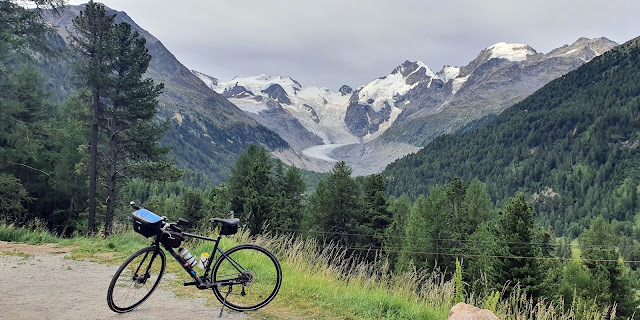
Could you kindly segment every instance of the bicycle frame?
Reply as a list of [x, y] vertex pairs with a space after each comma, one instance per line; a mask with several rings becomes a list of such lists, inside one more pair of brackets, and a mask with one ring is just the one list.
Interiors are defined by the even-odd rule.
[[[165, 246], [160, 243], [160, 236], [163, 234], [158, 234], [155, 238], [152, 244], [156, 249], [151, 259], [153, 260], [157, 255], [157, 250], [161, 250], [161, 247], [164, 247], [165, 251], [169, 252], [171, 255], [193, 279], [193, 282], [185, 282], [183, 286], [188, 286], [193, 285], [202, 290], [206, 289], [210, 289], [217, 286], [227, 286], [246, 283], [246, 280], [238, 277], [234, 279], [228, 279], [214, 282], [210, 281], [206, 281], [210, 277], [211, 268], [216, 252], [220, 253], [218, 259], [226, 258], [240, 274], [244, 271], [244, 268], [237, 262], [227, 255], [223, 250], [219, 248], [219, 243], [223, 235], [218, 235], [217, 239], [189, 233], [183, 232], [183, 236], [216, 242], [205, 268], [205, 272], [202, 277], [198, 276], [194, 270], [190, 267], [189, 263], [178, 254], [173, 248]], [[145, 257], [143, 261], [147, 258]]]

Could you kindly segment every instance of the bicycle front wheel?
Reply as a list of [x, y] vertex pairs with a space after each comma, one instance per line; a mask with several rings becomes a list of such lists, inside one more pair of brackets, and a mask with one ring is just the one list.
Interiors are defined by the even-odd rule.
[[153, 292], [159, 283], [165, 270], [166, 260], [165, 253], [159, 248], [154, 246], [150, 246], [140, 250], [127, 259], [120, 267], [115, 274], [109, 286], [107, 296], [108, 307], [113, 311], [120, 313], [128, 312], [134, 309], [144, 302]]
[[218, 258], [214, 265], [212, 277], [214, 282], [222, 282], [220, 286], [213, 287], [214, 294], [218, 300], [230, 308], [237, 311], [246, 311], [257, 310], [272, 301], [278, 292], [281, 285], [282, 275], [280, 264], [274, 255], [266, 249], [256, 245], [246, 244], [231, 248]]

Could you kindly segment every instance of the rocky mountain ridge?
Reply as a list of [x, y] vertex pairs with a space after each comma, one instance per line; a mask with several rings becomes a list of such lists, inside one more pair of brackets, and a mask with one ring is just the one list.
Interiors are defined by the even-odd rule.
[[[616, 43], [605, 38], [588, 39], [581, 38], [571, 44], [563, 46], [544, 54], [525, 44], [499, 42], [484, 49], [467, 66], [445, 66], [437, 73], [420, 61], [406, 61], [386, 75], [354, 90], [345, 85], [337, 92], [325, 88], [305, 87], [290, 77], [261, 75], [255, 77], [235, 78], [226, 82], [209, 82], [212, 77], [193, 71], [199, 78], [266, 127], [276, 132], [296, 150], [296, 165], [304, 167], [304, 156], [317, 159], [312, 167], [317, 167], [317, 160], [326, 161], [346, 160], [357, 174], [368, 174], [381, 171], [387, 164], [400, 157], [416, 151], [439, 135], [454, 132], [473, 121], [481, 121], [485, 117], [496, 114], [532, 93], [550, 81], [567, 73], [614, 47]], [[286, 162], [293, 164], [293, 160], [280, 156]]]

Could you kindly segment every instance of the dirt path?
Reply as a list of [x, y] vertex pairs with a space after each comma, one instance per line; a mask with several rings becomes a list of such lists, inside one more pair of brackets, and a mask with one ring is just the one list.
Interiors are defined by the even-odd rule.
[[[116, 314], [109, 309], [106, 302], [107, 287], [117, 267], [85, 261], [72, 260], [63, 258], [70, 252], [70, 248], [57, 248], [53, 245], [37, 246], [0, 242], [0, 319], [155, 319], [217, 319], [219, 312], [219, 306], [207, 306], [204, 299], [190, 298], [179, 298], [161, 282], [159, 287], [147, 301], [134, 311], [124, 314]], [[225, 310], [222, 319], [249, 319], [249, 315]]]

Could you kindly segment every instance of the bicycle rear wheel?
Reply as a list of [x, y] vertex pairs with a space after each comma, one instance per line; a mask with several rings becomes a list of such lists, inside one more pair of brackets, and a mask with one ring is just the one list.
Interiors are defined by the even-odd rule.
[[150, 246], [140, 250], [127, 259], [120, 267], [115, 274], [109, 286], [107, 296], [107, 301], [110, 309], [115, 312], [122, 313], [131, 311], [141, 304], [153, 293], [160, 281], [164, 272], [166, 263], [166, 258], [164, 253], [161, 249], [154, 246]]
[[271, 252], [257, 245], [246, 244], [231, 248], [218, 258], [213, 267], [212, 280], [216, 282], [225, 282], [220, 286], [213, 287], [214, 294], [218, 300], [230, 308], [237, 311], [247, 311], [256, 310], [271, 302], [278, 292], [282, 281], [282, 272], [279, 262]]

